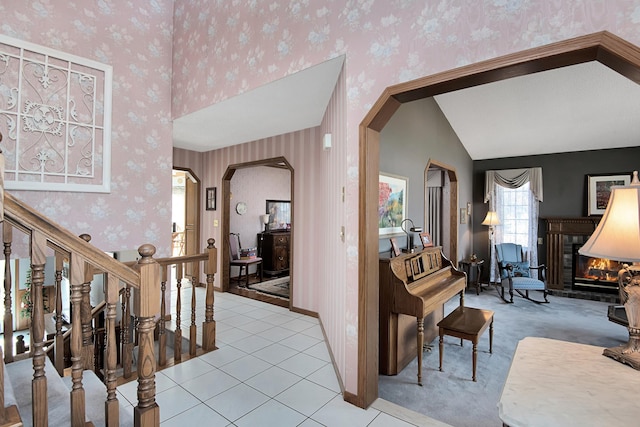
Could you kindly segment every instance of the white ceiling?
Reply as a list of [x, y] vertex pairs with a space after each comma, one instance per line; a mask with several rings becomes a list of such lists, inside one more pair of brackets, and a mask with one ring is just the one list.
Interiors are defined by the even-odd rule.
[[174, 120], [173, 127], [173, 146], [200, 152], [208, 151], [292, 132], [320, 125], [344, 62], [344, 55], [319, 64], [226, 100]]
[[596, 61], [509, 79], [436, 96], [436, 101], [473, 160], [636, 146], [640, 144], [640, 86]]
[[[596, 61], [510, 79], [436, 96], [435, 99], [473, 160], [635, 146], [640, 145], [640, 86]], [[341, 56], [190, 114], [174, 120], [173, 138], [175, 147], [198, 151], [207, 151], [291, 132], [320, 125], [344, 61]]]

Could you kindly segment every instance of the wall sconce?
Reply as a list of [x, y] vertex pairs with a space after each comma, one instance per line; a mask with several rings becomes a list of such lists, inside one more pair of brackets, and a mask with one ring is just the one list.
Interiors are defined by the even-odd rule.
[[332, 136], [330, 133], [326, 133], [323, 137], [323, 150], [329, 150], [332, 146]]
[[[407, 237], [407, 247], [402, 252], [409, 253], [414, 253], [414, 238], [413, 233], [419, 233], [423, 231], [422, 227], [415, 227], [415, 226], [412, 220], [407, 218], [401, 222], [401, 229], [406, 233]], [[405, 227], [405, 222], [411, 222], [411, 226], [408, 231]]]

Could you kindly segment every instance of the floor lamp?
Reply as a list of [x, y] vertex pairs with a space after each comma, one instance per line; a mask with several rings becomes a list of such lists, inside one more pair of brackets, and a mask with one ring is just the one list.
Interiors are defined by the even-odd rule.
[[492, 263], [492, 249], [494, 242], [494, 238], [495, 226], [500, 224], [499, 218], [496, 211], [488, 211], [484, 219], [481, 224], [489, 227], [489, 249], [488, 253], [489, 259], [489, 269], [490, 267], [489, 275], [489, 279], [488, 281], [491, 285], [491, 275], [492, 271], [491, 267]]
[[620, 301], [624, 306], [628, 321], [629, 341], [622, 346], [604, 349], [603, 354], [620, 362], [631, 366], [635, 369], [640, 370], [640, 184], [637, 171], [634, 171], [632, 183], [628, 186], [613, 186], [611, 192], [608, 204], [601, 220], [596, 229], [585, 244], [579, 249], [579, 253], [586, 256], [610, 259], [631, 263], [632, 265], [624, 264], [618, 275]]

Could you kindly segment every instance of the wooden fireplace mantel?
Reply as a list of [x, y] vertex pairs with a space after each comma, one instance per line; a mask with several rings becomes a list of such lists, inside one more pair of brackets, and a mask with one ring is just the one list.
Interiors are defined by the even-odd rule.
[[564, 289], [563, 276], [563, 271], [564, 263], [563, 259], [564, 249], [564, 235], [591, 235], [595, 229], [599, 222], [601, 217], [575, 217], [569, 218], [555, 217], [553, 218], [543, 218], [546, 224], [547, 244], [547, 269], [548, 275], [547, 280], [549, 289]]

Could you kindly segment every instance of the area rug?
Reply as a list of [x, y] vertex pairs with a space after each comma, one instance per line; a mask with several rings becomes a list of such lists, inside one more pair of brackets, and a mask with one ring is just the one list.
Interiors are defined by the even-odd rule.
[[284, 277], [262, 282], [250, 284], [249, 289], [255, 290], [266, 294], [280, 297], [289, 299], [289, 276], [286, 277]]

